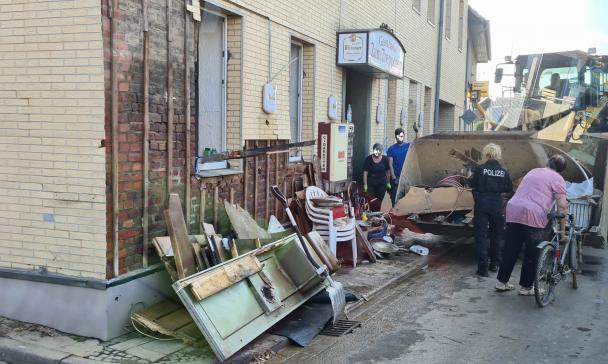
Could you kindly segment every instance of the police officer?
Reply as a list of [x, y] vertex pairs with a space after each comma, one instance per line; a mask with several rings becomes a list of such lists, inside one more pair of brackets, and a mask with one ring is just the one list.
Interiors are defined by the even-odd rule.
[[[487, 277], [489, 271], [496, 272], [500, 263], [500, 242], [504, 228], [504, 217], [502, 211], [502, 193], [512, 193], [512, 183], [508, 172], [498, 161], [501, 157], [501, 149], [498, 145], [491, 143], [483, 147], [482, 154], [487, 160], [484, 164], [479, 165], [474, 168], [473, 173], [469, 180], [469, 184], [472, 188], [475, 202], [474, 211], [474, 232], [478, 262], [477, 275]], [[488, 236], [490, 243], [490, 257], [488, 266], [487, 245]]]

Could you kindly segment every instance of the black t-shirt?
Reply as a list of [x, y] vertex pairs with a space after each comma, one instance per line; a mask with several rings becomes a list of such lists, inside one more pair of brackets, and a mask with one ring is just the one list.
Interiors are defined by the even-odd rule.
[[363, 170], [368, 172], [367, 182], [371, 185], [374, 184], [384, 184], [387, 182], [386, 177], [386, 173], [389, 169], [389, 165], [387, 157], [383, 155], [379, 163], [374, 163], [372, 155], [366, 157], [364, 163]]

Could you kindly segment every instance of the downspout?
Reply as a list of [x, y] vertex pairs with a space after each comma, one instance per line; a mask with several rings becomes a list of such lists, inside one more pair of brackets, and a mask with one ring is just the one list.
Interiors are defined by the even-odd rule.
[[[470, 40], [467, 35], [467, 46], [465, 50], [466, 54], [466, 62], [465, 67], [466, 73], [464, 89], [463, 113], [467, 111], [468, 108], [467, 99], [469, 87], [469, 81], [472, 81], [471, 72], [472, 74], [472, 65], [470, 65], [470, 56], [469, 52], [470, 48]], [[463, 117], [461, 116], [459, 121], [460, 131], [464, 131], [465, 127]], [[468, 32], [468, 25], [467, 27], [467, 34]]]
[[110, 18], [110, 35], [111, 69], [111, 115], [112, 137], [112, 205], [113, 253], [113, 276], [116, 277], [119, 275], [119, 261], [118, 217], [119, 213], [118, 178], [118, 154], [119, 150], [118, 145], [118, 95], [117, 58], [115, 54], [114, 39], [117, 26], [117, 20], [114, 13], [118, 8], [119, 4], [119, 0], [110, 0], [108, 3], [108, 15]]
[[444, 30], [444, 20], [445, 4], [445, 0], [440, 0], [440, 12], [439, 16], [438, 37], [436, 68], [435, 96], [434, 105], [434, 114], [433, 131], [433, 135], [437, 131], [439, 124], [439, 106], [440, 92], [441, 76], [442, 54], [442, 50]]

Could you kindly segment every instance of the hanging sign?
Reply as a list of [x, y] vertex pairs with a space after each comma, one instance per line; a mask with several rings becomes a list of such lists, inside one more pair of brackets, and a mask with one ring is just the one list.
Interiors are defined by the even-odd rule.
[[388, 76], [394, 78], [403, 78], [404, 70], [404, 61], [405, 51], [399, 40], [390, 32], [384, 29], [375, 29], [362, 31], [338, 33], [337, 65], [352, 68], [360, 72]]

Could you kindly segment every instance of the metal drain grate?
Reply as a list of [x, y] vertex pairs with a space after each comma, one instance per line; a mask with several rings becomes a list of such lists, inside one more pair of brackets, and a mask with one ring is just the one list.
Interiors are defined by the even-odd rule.
[[320, 335], [339, 337], [352, 332], [356, 328], [361, 326], [361, 323], [357, 321], [345, 320], [339, 320], [332, 326], [331, 322], [327, 324], [325, 328], [320, 332]]

